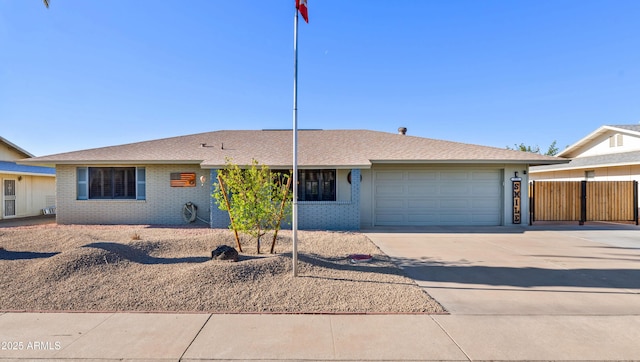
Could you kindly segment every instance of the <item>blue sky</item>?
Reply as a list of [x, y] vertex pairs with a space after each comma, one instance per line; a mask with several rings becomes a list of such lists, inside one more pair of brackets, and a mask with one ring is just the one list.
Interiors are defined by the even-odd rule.
[[[308, 0], [310, 24], [301, 21], [299, 29], [298, 128], [365, 129], [395, 132], [399, 126], [406, 126], [410, 135], [500, 147], [522, 142], [545, 149], [554, 139], [562, 149], [604, 124], [638, 124], [640, 114], [640, 1], [603, 0], [469, 1], [457, 0], [389, 1]], [[52, 0], [49, 10], [38, 0], [0, 0], [0, 135], [36, 155], [42, 155], [224, 129], [292, 128], [293, 40], [294, 0], [247, 1], [181, 0]]]

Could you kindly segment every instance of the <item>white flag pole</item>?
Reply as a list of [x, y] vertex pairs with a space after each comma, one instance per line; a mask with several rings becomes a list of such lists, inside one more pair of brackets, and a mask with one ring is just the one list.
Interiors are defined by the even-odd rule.
[[293, 276], [297, 277], [297, 239], [298, 217], [298, 176], [297, 145], [298, 141], [297, 118], [297, 63], [298, 51], [297, 52], [298, 11], [297, 6], [295, 10], [294, 27], [294, 73], [293, 96], [293, 171], [292, 220], [292, 241], [293, 245], [292, 249], [293, 271]]

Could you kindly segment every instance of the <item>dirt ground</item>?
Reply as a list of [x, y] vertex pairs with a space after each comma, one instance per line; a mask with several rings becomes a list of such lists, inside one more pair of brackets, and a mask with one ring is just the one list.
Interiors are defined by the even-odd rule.
[[[282, 230], [277, 239], [275, 254], [256, 254], [255, 239], [242, 237], [243, 251], [238, 262], [211, 260], [211, 251], [220, 245], [236, 246], [232, 230], [180, 227], [72, 225], [45, 224], [32, 226], [0, 227], [0, 311], [143, 311], [166, 312], [261, 313], [441, 313], [445, 310], [410, 279], [404, 276], [399, 268], [365, 236], [359, 233], [315, 231], [298, 231], [298, 277], [292, 276], [291, 231]], [[352, 263], [349, 254], [370, 254], [374, 258], [370, 262]], [[268, 251], [272, 239], [269, 234], [260, 246], [263, 252]]]

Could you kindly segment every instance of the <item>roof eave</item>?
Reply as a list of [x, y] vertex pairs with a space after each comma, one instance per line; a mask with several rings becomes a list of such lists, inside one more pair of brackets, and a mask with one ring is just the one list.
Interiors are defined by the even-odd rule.
[[521, 164], [538, 165], [559, 164], [571, 162], [569, 159], [549, 160], [527, 160], [499, 159], [481, 159], [477, 160], [465, 159], [443, 159], [439, 160], [373, 160], [370, 162], [377, 164], [450, 164]]
[[[367, 169], [371, 168], [371, 164], [357, 164], [335, 165], [302, 165], [298, 164], [298, 169]], [[228, 166], [224, 164], [201, 164], [201, 169], [222, 169]], [[270, 164], [266, 165], [271, 169], [291, 169], [294, 167], [290, 164], [276, 164], [274, 165]]]
[[12, 171], [0, 171], [0, 173], [5, 174], [11, 175], [26, 176], [32, 176], [47, 177], [51, 177], [55, 178], [56, 176], [55, 174], [45, 173], [30, 172]]
[[17, 161], [18, 164], [54, 167], [57, 165], [136, 165], [159, 164], [189, 164], [196, 165], [200, 164], [203, 160], [50, 160], [24, 159]]
[[572, 166], [567, 167], [551, 168], [546, 168], [542, 170], [537, 170], [531, 169], [529, 173], [541, 173], [548, 172], [565, 171], [585, 169], [592, 169], [612, 167], [617, 167], [632, 166], [637, 165], [637, 162], [623, 162], [621, 163], [612, 163], [588, 165]]

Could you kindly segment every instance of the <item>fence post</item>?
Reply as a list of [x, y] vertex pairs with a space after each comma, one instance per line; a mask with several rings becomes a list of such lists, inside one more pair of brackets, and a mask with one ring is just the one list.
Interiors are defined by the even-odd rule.
[[535, 181], [531, 181], [530, 183], [529, 192], [529, 226], [533, 225], [533, 223], [535, 215], [534, 209], [535, 205], [534, 206], [535, 200], [534, 202], [535, 186]]
[[584, 181], [581, 181], [581, 214], [580, 218], [579, 225], [584, 225], [585, 222], [587, 218], [587, 201], [586, 203], [587, 195], [587, 181], [582, 180]]
[[634, 215], [635, 225], [639, 225], [638, 218], [639, 217], [638, 212], [638, 181], [633, 181], [633, 199]]

